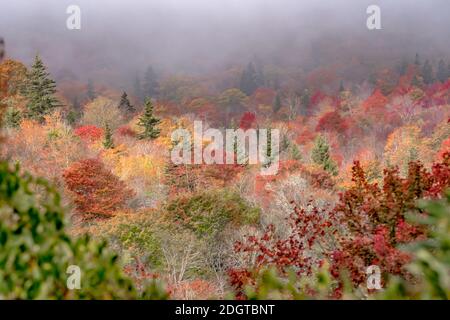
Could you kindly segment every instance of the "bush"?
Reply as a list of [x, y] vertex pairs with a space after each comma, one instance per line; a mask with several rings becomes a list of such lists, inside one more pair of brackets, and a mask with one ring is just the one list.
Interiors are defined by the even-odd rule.
[[[60, 203], [60, 197], [45, 181], [33, 178], [29, 175], [21, 176], [18, 167], [12, 170], [6, 162], [0, 162], [0, 299], [132, 299], [140, 297], [131, 280], [124, 276], [118, 262], [118, 257], [107, 248], [106, 242], [95, 242], [87, 236], [82, 236], [74, 240], [69, 237], [65, 228], [64, 213]], [[69, 265], [77, 265], [81, 271], [81, 288], [77, 290], [69, 290], [66, 284], [68, 277], [66, 271]], [[164, 293], [154, 285], [146, 293], [146, 298], [165, 298]], [[38, 199], [32, 190], [41, 189], [42, 197]]]
[[179, 197], [171, 201], [166, 207], [167, 214], [175, 220], [194, 232], [198, 237], [207, 236], [213, 236], [225, 229], [226, 225], [230, 223], [237, 225], [256, 223], [259, 218], [260, 212], [259, 208], [253, 207], [243, 199], [236, 193], [228, 190], [224, 191], [215, 190], [198, 193], [191, 196], [185, 195]]
[[125, 207], [126, 201], [130, 199], [133, 195], [132, 191], [126, 187], [125, 183], [115, 176], [108, 170], [105, 167], [101, 161], [97, 159], [88, 159], [74, 163], [64, 171], [63, 176], [65, 182], [73, 197], [77, 212], [81, 214], [84, 220], [88, 220], [101, 217], [103, 218], [112, 216], [114, 212]]

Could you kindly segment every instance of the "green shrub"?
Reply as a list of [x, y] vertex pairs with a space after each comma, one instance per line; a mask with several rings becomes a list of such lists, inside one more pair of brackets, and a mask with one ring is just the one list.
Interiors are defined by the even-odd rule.
[[[124, 276], [116, 255], [109, 250], [106, 243], [93, 241], [87, 236], [82, 236], [74, 240], [69, 237], [65, 229], [64, 215], [59, 196], [45, 181], [20, 174], [18, 166], [13, 169], [5, 162], [0, 162], [0, 299], [130, 299], [142, 297], [149, 298], [164, 298], [165, 294], [155, 283], [145, 291], [144, 295], [139, 295], [130, 279]], [[70, 265], [77, 265], [81, 271], [80, 289], [70, 290], [66, 285], [69, 275], [65, 272]], [[43, 191], [38, 198], [34, 192], [38, 190]]]
[[194, 232], [199, 237], [210, 236], [214, 237], [220, 232], [225, 229], [226, 225], [230, 223], [239, 226], [245, 224], [252, 224], [258, 221], [260, 213], [260, 209], [252, 206], [235, 192], [227, 190], [213, 190], [198, 193], [193, 195], [184, 195], [177, 198], [168, 203], [165, 209], [169, 217], [183, 225]]

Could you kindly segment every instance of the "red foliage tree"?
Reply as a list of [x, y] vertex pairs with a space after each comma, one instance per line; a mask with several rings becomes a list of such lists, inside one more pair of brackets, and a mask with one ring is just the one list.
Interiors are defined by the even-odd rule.
[[109, 171], [105, 167], [101, 161], [97, 159], [88, 159], [74, 163], [64, 171], [63, 176], [66, 185], [72, 196], [77, 212], [81, 215], [83, 220], [88, 220], [96, 218], [105, 218], [113, 216], [114, 212], [125, 207], [126, 201], [133, 196], [133, 191], [127, 188], [124, 182], [120, 180]]
[[388, 100], [379, 89], [378, 89], [374, 91], [372, 95], [365, 100], [363, 104], [363, 109], [368, 112], [373, 112], [377, 113], [382, 111], [388, 102]]
[[[290, 229], [286, 236], [280, 238], [275, 231], [274, 226], [270, 225], [261, 237], [250, 236], [245, 241], [236, 243], [234, 251], [250, 253], [256, 257], [255, 264], [247, 268], [229, 270], [230, 281], [239, 298], [246, 298], [242, 291], [246, 284], [255, 284], [255, 277], [263, 266], [275, 266], [282, 275], [292, 268], [301, 276], [308, 276], [314, 268], [321, 265], [324, 258], [330, 262], [332, 275], [340, 282], [342, 271], [349, 272], [350, 279], [355, 286], [366, 282], [366, 268], [374, 264], [378, 265], [384, 274], [393, 274], [409, 277], [404, 267], [411, 258], [398, 248], [399, 244], [412, 242], [426, 237], [427, 231], [423, 226], [418, 226], [406, 221], [406, 214], [413, 211], [423, 214], [427, 214], [416, 209], [417, 199], [440, 197], [444, 190], [450, 186], [450, 153], [447, 151], [442, 162], [434, 164], [429, 172], [420, 162], [410, 162], [407, 178], [401, 177], [397, 169], [387, 169], [384, 173], [383, 187], [367, 182], [362, 167], [356, 161], [353, 168], [353, 186], [340, 195], [340, 200], [332, 210], [323, 210], [313, 207], [308, 210], [295, 208], [289, 220]], [[338, 288], [335, 293], [340, 294]]]
[[349, 123], [343, 118], [340, 115], [337, 111], [331, 111], [326, 113], [320, 118], [316, 127], [316, 131], [329, 131], [327, 132], [333, 131], [340, 134], [344, 134], [344, 136], [349, 128]]
[[75, 129], [74, 134], [81, 138], [82, 140], [86, 142], [91, 143], [100, 139], [103, 137], [104, 133], [103, 129], [92, 125], [85, 125], [87, 126], [82, 126]]
[[244, 130], [248, 130], [248, 129], [252, 128], [252, 127], [256, 120], [256, 117], [254, 113], [250, 112], [245, 112], [241, 118], [240, 121], [239, 127]]

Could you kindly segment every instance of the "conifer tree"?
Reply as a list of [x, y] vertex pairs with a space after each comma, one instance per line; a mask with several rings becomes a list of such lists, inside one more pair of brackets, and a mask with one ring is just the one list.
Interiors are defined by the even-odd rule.
[[150, 66], [149, 66], [146, 71], [144, 77], [144, 81], [143, 85], [144, 93], [145, 96], [155, 96], [157, 93], [158, 85], [157, 76], [152, 67]]
[[94, 100], [96, 98], [96, 94], [95, 90], [94, 85], [91, 79], [88, 79], [87, 88], [87, 96], [89, 100]]
[[416, 53], [415, 58], [415, 62], [414, 62], [416, 66], [420, 66], [421, 65], [420, 58], [418, 53]]
[[137, 98], [140, 103], [142, 102], [143, 96], [141, 81], [139, 74], [137, 74], [135, 78], [133, 86], [134, 94]]
[[282, 105], [281, 101], [281, 97], [280, 93], [277, 93], [274, 100], [273, 107], [273, 112], [276, 113], [281, 109]]
[[433, 81], [434, 80], [433, 75], [433, 70], [431, 65], [429, 61], [427, 59], [424, 65], [423, 64], [422, 72], [422, 76], [424, 80], [425, 84], [431, 84]]
[[37, 55], [30, 71], [28, 75], [27, 84], [25, 91], [25, 95], [28, 100], [26, 116], [30, 118], [41, 122], [44, 121], [44, 116], [51, 113], [55, 108], [61, 106], [61, 104], [55, 96], [56, 90], [56, 84], [54, 80], [50, 78], [50, 75], [47, 70], [40, 57]]
[[22, 116], [20, 111], [15, 108], [11, 107], [7, 109], [5, 117], [5, 123], [6, 127], [11, 128], [18, 128], [22, 119]]
[[257, 89], [258, 85], [257, 80], [257, 74], [255, 69], [253, 65], [253, 63], [249, 63], [246, 69], [243, 71], [240, 82], [240, 90], [249, 96], [253, 94], [253, 92]]
[[129, 115], [133, 114], [136, 110], [135, 108], [130, 102], [128, 98], [128, 96], [126, 92], [123, 92], [118, 108], [124, 113], [128, 115]]
[[340, 83], [339, 90], [340, 93], [344, 91], [345, 91], [345, 89], [343, 81], [341, 79]]
[[106, 149], [112, 149], [114, 148], [114, 144], [112, 136], [112, 132], [110, 127], [108, 123], [106, 123], [105, 126], [105, 133], [104, 138], [103, 145], [105, 148]]
[[147, 98], [145, 102], [144, 113], [139, 119], [138, 125], [143, 127], [143, 132], [139, 134], [139, 139], [156, 139], [160, 134], [160, 129], [156, 128], [160, 121], [160, 120], [153, 115], [153, 105], [151, 99]]
[[438, 66], [437, 77], [440, 82], [444, 82], [447, 81], [449, 76], [447, 68], [444, 61], [441, 59], [439, 62]]
[[336, 176], [338, 173], [338, 169], [336, 163], [331, 159], [330, 154], [330, 148], [327, 142], [323, 137], [319, 135], [316, 140], [314, 147], [312, 151], [311, 157], [314, 163], [319, 165], [326, 171]]

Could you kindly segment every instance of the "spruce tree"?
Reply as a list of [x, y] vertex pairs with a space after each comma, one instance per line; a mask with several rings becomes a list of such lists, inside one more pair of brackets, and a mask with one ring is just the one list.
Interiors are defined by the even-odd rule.
[[304, 91], [300, 98], [301, 102], [301, 107], [300, 114], [304, 116], [309, 114], [309, 108], [311, 97], [310, 91], [308, 89], [304, 89]]
[[91, 79], [88, 79], [87, 88], [87, 93], [86, 93], [89, 100], [94, 100], [96, 98], [96, 94], [95, 90], [94, 85]]
[[139, 139], [155, 139], [160, 136], [160, 131], [157, 127], [161, 119], [156, 118], [153, 114], [153, 105], [151, 99], [147, 98], [145, 102], [144, 114], [139, 118], [138, 126], [143, 127], [143, 132], [138, 135]]
[[449, 74], [448, 76], [448, 71], [444, 61], [441, 59], [439, 62], [438, 66], [437, 77], [439, 81], [443, 83], [444, 82], [448, 80]]
[[15, 108], [11, 107], [7, 109], [5, 117], [5, 123], [6, 127], [11, 128], [18, 128], [20, 125], [22, 118], [21, 112]]
[[130, 102], [128, 98], [128, 96], [126, 92], [123, 92], [118, 108], [125, 114], [129, 115], [133, 114], [136, 110], [135, 108]]
[[281, 101], [281, 97], [280, 93], [277, 93], [274, 100], [273, 107], [273, 112], [276, 113], [281, 109], [282, 105]]
[[105, 129], [103, 145], [105, 149], [112, 149], [114, 148], [114, 144], [112, 136], [112, 132], [110, 127], [108, 123], [105, 123]]
[[414, 62], [416, 66], [420, 66], [421, 65], [420, 58], [418, 53], [416, 53], [415, 58], [415, 62]]
[[338, 174], [338, 169], [336, 163], [331, 159], [330, 154], [330, 148], [327, 142], [323, 137], [319, 135], [316, 139], [314, 147], [312, 151], [311, 157], [314, 163], [319, 165], [326, 171], [330, 173], [335, 176]]
[[422, 76], [424, 80], [425, 84], [431, 84], [433, 81], [434, 80], [433, 75], [433, 70], [431, 65], [429, 61], [427, 59], [424, 65], [423, 64], [422, 72]]
[[143, 88], [144, 92], [143, 92], [145, 96], [154, 96], [157, 94], [158, 86], [157, 76], [152, 67], [150, 66], [149, 66], [146, 71], [144, 77], [144, 81], [143, 85], [144, 89]]
[[30, 71], [28, 75], [27, 84], [25, 91], [25, 95], [28, 99], [26, 117], [42, 122], [43, 122], [45, 115], [49, 114], [57, 107], [62, 106], [55, 96], [56, 90], [56, 82], [50, 78], [50, 75], [47, 70], [40, 57], [37, 55]]
[[240, 90], [249, 96], [253, 94], [254, 92], [258, 87], [257, 78], [257, 74], [255, 69], [253, 65], [254, 64], [250, 62], [245, 70], [243, 71], [240, 82]]
[[141, 82], [140, 76], [137, 74], [135, 78], [133, 87], [134, 91], [134, 94], [137, 98], [139, 102], [142, 102], [143, 96]]

